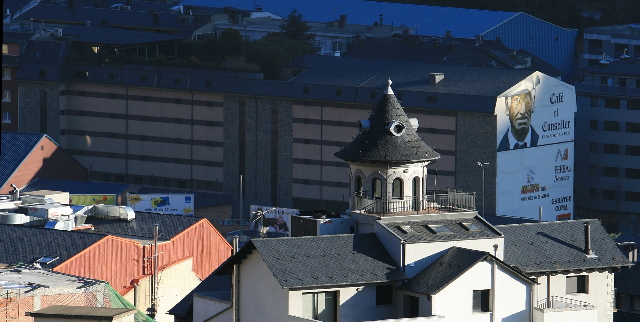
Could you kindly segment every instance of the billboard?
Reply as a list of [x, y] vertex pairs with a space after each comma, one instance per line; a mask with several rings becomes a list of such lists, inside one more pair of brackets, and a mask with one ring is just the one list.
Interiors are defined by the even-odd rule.
[[499, 96], [496, 103], [495, 112], [497, 118], [496, 213], [500, 215], [538, 219], [540, 206], [543, 211], [543, 220], [548, 221], [573, 219], [573, 195], [574, 141], [575, 129], [574, 114], [576, 110], [575, 90], [573, 86], [539, 72], [535, 72]]
[[194, 212], [194, 194], [127, 194], [127, 205], [136, 211], [153, 212], [168, 214], [189, 216], [193, 216]]
[[69, 204], [76, 205], [86, 205], [84, 206], [100, 204], [107, 205], [115, 205], [117, 204], [116, 200], [116, 196], [112, 194], [102, 195], [78, 194], [69, 194]]
[[291, 235], [290, 229], [291, 225], [291, 215], [295, 215], [299, 213], [299, 209], [293, 209], [272, 207], [255, 205], [251, 205], [250, 208], [251, 217], [250, 225], [250, 229], [254, 229], [259, 230], [263, 227], [267, 227], [269, 232], [276, 232], [285, 233], [287, 237]]

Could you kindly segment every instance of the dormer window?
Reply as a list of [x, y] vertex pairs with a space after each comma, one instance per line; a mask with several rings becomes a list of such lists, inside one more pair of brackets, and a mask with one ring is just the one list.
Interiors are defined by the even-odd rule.
[[394, 136], [399, 136], [403, 134], [405, 130], [406, 127], [405, 126], [402, 122], [396, 121], [392, 121], [388, 123], [387, 128]]

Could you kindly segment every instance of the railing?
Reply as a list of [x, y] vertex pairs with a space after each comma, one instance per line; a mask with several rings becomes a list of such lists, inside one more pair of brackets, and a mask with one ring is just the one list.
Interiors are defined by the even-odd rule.
[[550, 301], [547, 299], [539, 300], [537, 303], [536, 308], [541, 309], [555, 309], [574, 308], [578, 308], [595, 309], [595, 306], [591, 305], [590, 303], [573, 299], [556, 296], [551, 296]]
[[462, 212], [475, 211], [475, 193], [469, 193], [450, 189], [444, 190], [428, 189], [426, 194], [421, 196], [400, 198], [374, 197], [368, 196], [366, 192], [358, 192], [353, 195], [351, 199], [351, 203], [353, 211], [358, 211], [370, 214], [385, 214], [415, 212], [423, 213]]
[[640, 95], [640, 88], [636, 87], [609, 86], [607, 85], [597, 84], [577, 83], [576, 82], [575, 87], [576, 92], [596, 93], [600, 94], [619, 95]]

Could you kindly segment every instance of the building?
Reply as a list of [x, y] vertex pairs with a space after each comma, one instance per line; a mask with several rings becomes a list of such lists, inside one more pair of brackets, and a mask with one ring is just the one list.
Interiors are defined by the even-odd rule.
[[[618, 28], [603, 28], [597, 33], [584, 33], [588, 43], [601, 42], [601, 48], [617, 55], [602, 58], [602, 52], [598, 64], [581, 68], [582, 82], [576, 85], [578, 112], [576, 116], [577, 128], [576, 157], [589, 162], [576, 163], [576, 214], [582, 218], [599, 218], [611, 232], [636, 233], [640, 230], [640, 168], [638, 164], [640, 158], [640, 85], [640, 38], [627, 27], [626, 43], [623, 43]], [[619, 46], [632, 49], [626, 52], [636, 56], [623, 56]], [[593, 49], [587, 49], [583, 56], [592, 58]], [[611, 43], [602, 39], [611, 37]]]
[[130, 185], [126, 184], [95, 182], [76, 181], [66, 180], [57, 180], [37, 178], [22, 189], [21, 192], [27, 194], [40, 190], [68, 192], [70, 200], [60, 203], [74, 205], [93, 205], [97, 204], [110, 205], [116, 205], [127, 206], [127, 201], [126, 196]]
[[615, 277], [616, 299], [616, 307], [619, 312], [627, 313], [636, 318], [640, 317], [640, 277], [639, 279], [640, 266], [636, 264], [630, 268], [616, 273]]
[[583, 40], [582, 47], [578, 49], [579, 56], [578, 65], [580, 69], [589, 66], [597, 66], [601, 60], [605, 59], [609, 61], [618, 60], [624, 55], [634, 59], [640, 57], [640, 39], [638, 36], [638, 32], [640, 25], [634, 24], [629, 25], [620, 25], [597, 27], [586, 28], [583, 33]]
[[5, 319], [18, 322], [30, 322], [34, 321], [35, 316], [28, 313], [53, 307], [61, 303], [93, 310], [112, 309], [129, 312], [130, 321], [143, 322], [149, 322], [153, 320], [138, 310], [121, 296], [106, 282], [99, 280], [40, 269], [35, 266], [23, 265], [11, 268], [0, 268], [0, 289], [3, 295], [0, 301], [0, 312]]
[[13, 190], [12, 184], [20, 189], [38, 178], [49, 179], [68, 180], [87, 181], [89, 173], [80, 163], [49, 136], [45, 134], [10, 132], [2, 131], [1, 135], [0, 172], [0, 193], [6, 194]]
[[[439, 155], [417, 136], [418, 123], [408, 118], [387, 81], [388, 86], [367, 120], [359, 121], [360, 134], [335, 155], [349, 162], [353, 194], [348, 212], [358, 233], [354, 234], [283, 238], [255, 238], [247, 243], [213, 273], [221, 278], [231, 276], [231, 297], [228, 284], [213, 284], [206, 295], [193, 292], [193, 321], [231, 321], [233, 317], [246, 320], [262, 319], [284, 321], [318, 320], [325, 321], [365, 321], [428, 317], [428, 321], [541, 321], [560, 318], [570, 320], [613, 321], [613, 272], [631, 264], [595, 220], [525, 224], [493, 227], [473, 210], [473, 198], [457, 192], [440, 197], [419, 193], [425, 172], [424, 168], [439, 159]], [[187, 316], [183, 306], [179, 315]]]
[[17, 74], [19, 57], [27, 41], [32, 37], [33, 33], [17, 32], [3, 32], [2, 57], [2, 89], [3, 93], [1, 105], [2, 119], [2, 127], [3, 131], [13, 131], [15, 132], [19, 130], [18, 121], [18, 83], [16, 79]]
[[[108, 219], [91, 215], [86, 218], [85, 223], [80, 230], [66, 231], [44, 228], [1, 224], [0, 229], [4, 243], [16, 245], [13, 249], [1, 248], [0, 263], [11, 264], [41, 262], [43, 266], [56, 272], [94, 278], [106, 281], [122, 296], [144, 312], [153, 307], [156, 319], [166, 321], [172, 318], [165, 313], [187, 294], [225, 260], [230, 256], [231, 247], [207, 220], [190, 217], [145, 213], [137, 213], [134, 219], [130, 221], [114, 218]], [[155, 224], [158, 228], [158, 243], [156, 247], [153, 241]], [[94, 265], [101, 262], [105, 265]], [[154, 275], [156, 267], [158, 274]], [[157, 283], [157, 288], [151, 287]]]

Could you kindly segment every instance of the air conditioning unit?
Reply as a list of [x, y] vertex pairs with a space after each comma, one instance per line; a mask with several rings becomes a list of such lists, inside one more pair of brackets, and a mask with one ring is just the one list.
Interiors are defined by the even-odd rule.
[[55, 28], [54, 31], [55, 36], [58, 37], [62, 37], [62, 28]]

